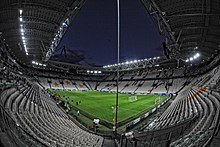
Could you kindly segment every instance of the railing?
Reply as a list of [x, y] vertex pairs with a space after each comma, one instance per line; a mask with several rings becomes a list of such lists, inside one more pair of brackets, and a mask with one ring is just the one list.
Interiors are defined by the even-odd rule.
[[[121, 143], [121, 147], [133, 146], [135, 147], [139, 146], [154, 147], [167, 147], [171, 144], [170, 143], [174, 141], [180, 137], [190, 128], [191, 128], [196, 120], [197, 116], [194, 117], [180, 123], [169, 127], [156, 130], [151, 130], [147, 132], [140, 132], [142, 133], [136, 132], [134, 133], [130, 136], [128, 136], [122, 135], [120, 145]], [[130, 145], [129, 144], [130, 142]]]

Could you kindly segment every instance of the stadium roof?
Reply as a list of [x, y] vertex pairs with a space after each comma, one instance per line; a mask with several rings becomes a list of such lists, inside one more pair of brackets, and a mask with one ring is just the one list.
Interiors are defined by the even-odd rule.
[[158, 0], [142, 0], [146, 8], [149, 13], [154, 19], [159, 31], [167, 37], [166, 44], [164, 44], [165, 51], [165, 55], [171, 58], [180, 58], [185, 59], [191, 56], [199, 51], [203, 58], [207, 58], [212, 56], [217, 53], [220, 47], [220, 0]]
[[[73, 19], [85, 2], [85, 0], [40, 0], [36, 1], [28, 0], [11, 0], [13, 1], [5, 0], [0, 0], [0, 32], [9, 48], [18, 61], [28, 64], [34, 59], [36, 61], [47, 61], [59, 43], [68, 27], [73, 20]], [[172, 58], [185, 60], [190, 57], [199, 52], [202, 58], [205, 59], [211, 57], [218, 52], [220, 45], [220, 0], [194, 0], [188, 1], [184, 0], [141, 0], [145, 6], [147, 11], [152, 17], [154, 19], [159, 31], [167, 38], [164, 44], [165, 54], [168, 58]]]
[[32, 59], [41, 61], [44, 60], [48, 60], [51, 54], [58, 44], [74, 17], [79, 11], [83, 4], [84, 4], [85, 0], [35, 0], [37, 1], [29, 0], [0, 0], [0, 35], [2, 35], [6, 43], [11, 51], [12, 55], [14, 55], [18, 61], [25, 63], [31, 63]]

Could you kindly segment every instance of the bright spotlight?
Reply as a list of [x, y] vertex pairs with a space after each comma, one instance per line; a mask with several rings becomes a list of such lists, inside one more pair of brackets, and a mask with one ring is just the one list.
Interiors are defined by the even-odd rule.
[[19, 19], [22, 23], [23, 20], [21, 16]]
[[186, 59], [186, 62], [189, 62], [189, 59]]
[[127, 64], [129, 64], [128, 60], [126, 63]]
[[22, 9], [19, 10], [20, 15], [22, 15]]
[[192, 61], [193, 59], [193, 57], [189, 57], [191, 58], [188, 60]]

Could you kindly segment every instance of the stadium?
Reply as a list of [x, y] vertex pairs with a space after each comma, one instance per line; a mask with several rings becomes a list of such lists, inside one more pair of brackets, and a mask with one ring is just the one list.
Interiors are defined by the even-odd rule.
[[[220, 53], [220, 0], [139, 0], [137, 5], [133, 3], [138, 1], [120, 0], [111, 1], [105, 0], [96, 0], [92, 1], [80, 0], [0, 0], [0, 146], [9, 147], [114, 147], [218, 147], [220, 142]], [[150, 40], [147, 44], [144, 56], [142, 50], [134, 57], [127, 54], [133, 48], [141, 48], [141, 43], [140, 39]], [[85, 50], [72, 48], [65, 43], [74, 44], [84, 44]], [[91, 51], [95, 44], [104, 47], [101, 54], [99, 50]], [[129, 23], [137, 25], [135, 30], [126, 27]], [[94, 27], [91, 23], [94, 15], [98, 21]], [[69, 37], [75, 34], [70, 30], [78, 31], [78, 37]], [[138, 13], [143, 11], [137, 19], [132, 13]], [[86, 59], [87, 53], [93, 57]], [[145, 34], [149, 35], [147, 39], [142, 36]], [[140, 44], [133, 45], [134, 40]], [[135, 32], [140, 38], [136, 39]], [[130, 36], [122, 32], [131, 33]], [[125, 18], [130, 16], [133, 20]], [[149, 21], [148, 26], [144, 21]], [[101, 39], [106, 39], [104, 44]], [[124, 38], [130, 38], [126, 42]], [[157, 33], [152, 33], [153, 29]], [[94, 43], [94, 39], [99, 43]], [[138, 49], [133, 50], [138, 53]], [[83, 23], [79, 23], [81, 19]]]

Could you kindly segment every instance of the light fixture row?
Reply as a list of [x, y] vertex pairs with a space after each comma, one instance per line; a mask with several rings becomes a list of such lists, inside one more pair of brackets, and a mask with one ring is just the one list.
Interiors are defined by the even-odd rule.
[[46, 64], [44, 64], [34, 61], [32, 61], [32, 64], [40, 66], [42, 66], [46, 67]]
[[125, 65], [132, 64], [144, 61], [149, 61], [153, 60], [160, 59], [160, 57], [155, 57], [151, 58], [148, 58], [137, 60], [128, 61], [117, 64], [115, 64], [103, 66], [103, 68], [106, 68], [115, 67], [119, 65], [120, 66], [121, 65]]
[[19, 9], [19, 20], [20, 24], [19, 22], [20, 26], [20, 31], [22, 43], [25, 51], [26, 55], [28, 55], [27, 46], [27, 41], [24, 35], [25, 35], [25, 31], [24, 26], [22, 14], [23, 14], [23, 10], [21, 9]]
[[194, 60], [200, 57], [200, 54], [198, 53], [197, 52], [194, 56], [186, 59], [185, 62], [189, 62]]
[[96, 71], [91, 70], [87, 70], [87, 74], [88, 73], [101, 74], [103, 72], [99, 71], [94, 70]]

